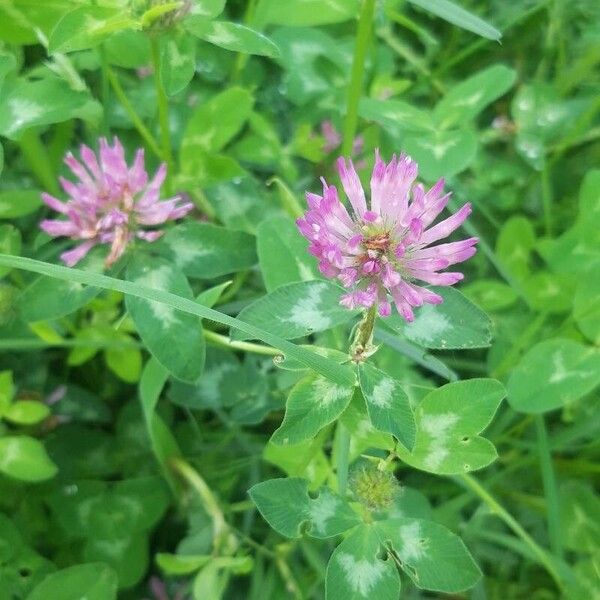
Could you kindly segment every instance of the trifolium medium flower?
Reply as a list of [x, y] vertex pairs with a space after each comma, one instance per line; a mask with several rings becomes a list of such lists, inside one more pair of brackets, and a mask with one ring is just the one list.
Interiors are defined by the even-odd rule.
[[440, 180], [428, 190], [415, 182], [419, 167], [409, 156], [402, 154], [386, 164], [377, 152], [370, 183], [370, 203], [368, 207], [363, 187], [351, 160], [340, 158], [337, 165], [343, 187], [352, 207], [350, 213], [339, 199], [337, 189], [323, 180], [323, 196], [307, 192], [308, 211], [296, 222], [301, 234], [310, 241], [309, 251], [318, 258], [320, 271], [327, 277], [338, 279], [349, 291], [341, 297], [340, 303], [351, 309], [376, 305], [381, 316], [391, 315], [391, 299], [407, 322], [414, 319], [413, 307], [442, 303], [442, 297], [419, 284], [446, 286], [454, 284], [464, 278], [461, 272], [440, 272], [473, 256], [478, 239], [474, 237], [459, 241], [434, 245], [457, 229], [471, 213], [470, 203], [463, 205], [456, 213], [434, 225], [435, 221], [449, 201], [450, 193], [444, 194], [444, 179]]

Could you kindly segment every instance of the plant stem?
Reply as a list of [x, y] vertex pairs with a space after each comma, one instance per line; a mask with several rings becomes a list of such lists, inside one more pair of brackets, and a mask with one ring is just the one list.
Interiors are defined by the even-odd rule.
[[56, 176], [51, 166], [52, 163], [46, 151], [45, 147], [42, 143], [36, 129], [28, 129], [22, 135], [18, 142], [22, 155], [31, 171], [37, 180], [43, 187], [47, 191], [53, 194], [59, 193]]
[[375, 0], [364, 0], [362, 7], [358, 25], [350, 82], [348, 89], [346, 113], [344, 124], [342, 152], [342, 155], [350, 156], [353, 143], [356, 132], [358, 120], [358, 110], [362, 89], [365, 62], [367, 50], [371, 34], [372, 24], [374, 14]]
[[117, 98], [127, 113], [133, 124], [150, 149], [159, 159], [164, 160], [160, 147], [152, 134], [144, 124], [126, 95], [116, 75], [110, 66], [107, 66], [107, 75], [112, 88]]
[[550, 179], [549, 164], [545, 164], [541, 174], [542, 196], [544, 220], [545, 232], [546, 236], [550, 237], [552, 235], [553, 227], [553, 219], [552, 212], [553, 202], [552, 189]]
[[340, 496], [344, 497], [346, 493], [347, 487], [349, 464], [349, 454], [351, 437], [349, 431], [342, 423], [338, 421], [337, 428], [336, 468], [338, 484], [338, 492]]
[[161, 78], [160, 49], [159, 41], [157, 37], [151, 37], [151, 49], [152, 63], [154, 71], [154, 78], [157, 101], [158, 112], [161, 140], [163, 155], [167, 164], [167, 177], [165, 182], [167, 193], [171, 194], [171, 177], [173, 173], [173, 156], [170, 136], [169, 115], [169, 108], [168, 99]]
[[204, 329], [204, 336], [206, 340], [218, 346], [235, 350], [270, 356], [276, 356], [281, 354], [281, 352], [274, 348], [253, 343], [238, 341], [231, 341], [228, 337], [209, 330]]
[[467, 474], [457, 476], [466, 486], [470, 490], [477, 496], [487, 504], [493, 514], [496, 514], [530, 549], [533, 555], [552, 577], [560, 589], [564, 589], [563, 582], [558, 570], [551, 557], [545, 549], [538, 545], [535, 541], [504, 507], [473, 477]]
[[537, 437], [537, 444], [546, 503], [548, 530], [552, 551], [558, 558], [563, 559], [563, 549], [561, 535], [560, 513], [559, 498], [556, 480], [545, 421], [544, 414], [535, 415], [535, 421]]

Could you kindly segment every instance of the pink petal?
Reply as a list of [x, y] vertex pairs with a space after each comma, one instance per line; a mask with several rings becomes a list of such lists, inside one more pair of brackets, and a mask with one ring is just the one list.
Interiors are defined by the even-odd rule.
[[422, 245], [428, 245], [438, 240], [445, 238], [458, 228], [466, 219], [472, 211], [471, 204], [467, 203], [451, 216], [423, 233], [419, 241]]
[[340, 178], [345, 192], [350, 201], [355, 213], [360, 217], [364, 214], [367, 208], [364, 190], [354, 167], [352, 160], [348, 160], [348, 166], [344, 157], [340, 157], [337, 162], [337, 166]]

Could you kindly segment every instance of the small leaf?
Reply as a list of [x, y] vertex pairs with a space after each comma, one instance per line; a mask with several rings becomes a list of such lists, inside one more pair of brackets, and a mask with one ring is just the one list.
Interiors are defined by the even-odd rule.
[[460, 349], [488, 347], [491, 342], [491, 322], [488, 316], [458, 291], [450, 287], [431, 288], [445, 299], [442, 304], [436, 305], [424, 305], [415, 311], [415, 318], [413, 322], [407, 324], [399, 315], [393, 315], [386, 319], [384, 323], [403, 335], [411, 341], [425, 348], [442, 349]]
[[117, 576], [113, 569], [102, 563], [89, 563], [76, 565], [56, 572], [49, 575], [27, 596], [27, 600], [84, 600], [117, 600]]
[[223, 11], [225, 6], [226, 0], [195, 0], [192, 6], [190, 19], [197, 17], [212, 19], [220, 15]]
[[434, 114], [439, 123], [440, 127], [445, 128], [474, 119], [485, 107], [508, 91], [514, 83], [516, 78], [516, 71], [503, 65], [498, 64], [487, 68], [477, 73], [453, 87], [436, 106]]
[[80, 6], [66, 13], [58, 22], [50, 34], [48, 42], [48, 50], [50, 54], [71, 52], [91, 48], [100, 43], [111, 34], [127, 28], [137, 27], [136, 21], [128, 17], [127, 13], [116, 7], [93, 6]]
[[50, 413], [48, 406], [42, 402], [30, 400], [21, 400], [13, 403], [2, 413], [0, 411], [0, 416], [10, 422], [20, 425], [34, 425], [44, 420]]
[[477, 435], [490, 423], [502, 399], [506, 393], [501, 383], [492, 379], [473, 379], [447, 384], [429, 393], [416, 408], [416, 440], [412, 453], [398, 446], [398, 453], [402, 460], [416, 468], [439, 474], [458, 474], [482, 468], [494, 461], [497, 456], [496, 449], [490, 441]]
[[271, 292], [282, 285], [294, 282], [318, 279], [319, 275], [313, 259], [308, 253], [306, 240], [300, 236], [295, 225], [291, 219], [281, 216], [276, 216], [261, 222], [257, 231], [257, 247], [260, 266], [267, 291]]
[[448, 177], [458, 174], [470, 166], [475, 157], [478, 142], [476, 133], [469, 128], [448, 130], [438, 129], [432, 132], [410, 133], [405, 136], [403, 142], [403, 148], [419, 165], [419, 171], [422, 178], [429, 182], [434, 181], [442, 177]]
[[249, 490], [249, 494], [261, 514], [273, 529], [285, 537], [292, 538], [302, 537], [302, 525], [307, 524], [306, 532], [313, 537], [326, 538], [335, 536], [359, 524], [361, 520], [345, 500], [325, 487], [320, 490], [318, 496], [312, 498], [308, 493], [308, 481], [300, 478], [283, 478], [265, 481], [255, 485]]
[[482, 574], [465, 545], [459, 537], [441, 525], [426, 520], [401, 518], [377, 522], [376, 526], [382, 540], [389, 540], [396, 554], [399, 558], [404, 571], [418, 588], [449, 593], [456, 593], [472, 588], [480, 579]]
[[312, 374], [297, 383], [291, 391], [286, 404], [286, 412], [282, 424], [273, 434], [271, 441], [277, 444], [297, 444], [313, 437], [324, 427], [335, 420], [345, 409], [351, 401], [355, 387], [336, 384], [322, 377]]
[[7, 190], [0, 192], [0, 219], [12, 219], [24, 216], [34, 212], [41, 206], [40, 192], [35, 190], [26, 190]]
[[251, 94], [245, 89], [238, 87], [232, 87], [218, 94], [199, 106], [192, 115], [186, 126], [181, 144], [180, 159], [184, 170], [188, 163], [193, 164], [195, 153], [214, 153], [219, 151], [239, 132], [251, 113], [254, 99]]
[[165, 235], [157, 246], [158, 251], [171, 261], [187, 275], [203, 279], [208, 279], [235, 272], [245, 270], [253, 266], [257, 261], [254, 236], [244, 232], [229, 229], [207, 223], [201, 223], [190, 221], [171, 228]]
[[[126, 295], [126, 306], [144, 343], [157, 360], [178, 379], [193, 382], [200, 377], [204, 365], [205, 347], [201, 323], [198, 318], [174, 309], [161, 303], [146, 300]], [[185, 277], [171, 262], [153, 257], [134, 256], [128, 266], [127, 275], [129, 280], [147, 287], [166, 290], [188, 298], [192, 298], [192, 292]], [[165, 343], [166, 339], [172, 340], [172, 343]]]
[[156, 553], [156, 559], [157, 565], [166, 575], [175, 576], [187, 575], [196, 571], [208, 563], [214, 560], [214, 557], [210, 555], [177, 555], [165, 553]]
[[181, 35], [179, 36], [171, 35], [162, 40], [160, 50], [161, 80], [167, 95], [171, 96], [180, 92], [186, 88], [194, 76], [196, 64], [195, 57], [195, 51], [196, 43], [189, 36]]
[[38, 482], [53, 478], [57, 472], [57, 467], [49, 458], [44, 447], [40, 441], [28, 436], [5, 436], [0, 439], [0, 472], [10, 477], [27, 482]]
[[447, 0], [408, 0], [413, 4], [420, 7], [445, 20], [450, 23], [490, 40], [499, 41], [502, 36], [501, 32], [477, 16], [467, 11], [459, 5]]
[[[67, 315], [79, 309], [99, 294], [100, 289], [73, 282], [67, 282], [45, 277], [40, 277], [22, 291], [19, 303], [20, 312], [23, 319], [29, 322], [43, 321]], [[104, 267], [102, 250], [90, 252], [80, 263], [79, 268], [88, 271], [96, 273], [102, 273]]]
[[400, 596], [400, 580], [397, 569], [392, 559], [388, 556], [385, 561], [381, 557], [385, 541], [378, 530], [372, 525], [360, 525], [347, 536], [331, 555], [327, 568], [326, 577], [326, 600], [364, 600], [368, 599], [387, 600], [397, 600]]
[[359, 113], [361, 117], [374, 121], [386, 127], [393, 127], [398, 128], [403, 131], [414, 131], [418, 132], [427, 131], [432, 131], [434, 127], [431, 115], [423, 110], [419, 109], [404, 101], [392, 99], [386, 100], [380, 100], [369, 98], [364, 98], [360, 100], [359, 109]]
[[391, 434], [400, 440], [405, 447], [412, 450], [415, 440], [415, 421], [408, 397], [401, 387], [400, 383], [385, 373], [367, 363], [359, 365], [359, 377], [360, 385], [365, 401], [370, 419], [374, 427], [380, 431]]
[[188, 32], [214, 45], [236, 52], [267, 56], [272, 58], [279, 56], [279, 51], [276, 45], [264, 35], [248, 27], [237, 23], [222, 21], [207, 21], [190, 19], [185, 20], [184, 25]]
[[568, 339], [555, 338], [541, 342], [529, 350], [514, 369], [508, 382], [508, 399], [512, 408], [520, 412], [537, 414], [547, 412], [562, 407], [584, 396], [594, 390], [600, 383], [600, 351]]
[[88, 92], [78, 91], [73, 90], [58, 78], [49, 78], [35, 81], [19, 80], [12, 84], [9, 90], [0, 96], [0, 134], [13, 139], [20, 137], [21, 133], [31, 127], [63, 122], [75, 117], [84, 116], [82, 110], [85, 105], [98, 107], [100, 105], [92, 100]]
[[573, 303], [573, 316], [580, 330], [590, 341], [596, 345], [600, 345], [600, 278], [597, 277], [597, 273], [600, 272], [600, 256], [598, 262], [589, 269], [578, 281]]
[[[300, 338], [315, 332], [326, 330], [346, 322], [358, 313], [355, 311], [350, 311], [339, 304], [339, 299], [344, 290], [335, 284], [325, 281], [307, 281], [284, 285], [243, 309], [238, 316], [240, 320], [257, 326], [288, 339]], [[232, 337], [238, 340], [250, 337], [238, 330], [233, 330]]]
[[477, 279], [477, 280], [462, 287], [462, 292], [472, 301], [487, 311], [498, 311], [512, 306], [517, 300], [518, 296], [514, 290], [508, 285], [494, 279]]
[[358, 0], [345, 0], [341, 2], [326, 0], [287, 0], [283, 2], [279, 0], [262, 0], [258, 4], [256, 11], [255, 20], [260, 27], [267, 25], [306, 26], [312, 26], [343, 22], [354, 18], [358, 11]]

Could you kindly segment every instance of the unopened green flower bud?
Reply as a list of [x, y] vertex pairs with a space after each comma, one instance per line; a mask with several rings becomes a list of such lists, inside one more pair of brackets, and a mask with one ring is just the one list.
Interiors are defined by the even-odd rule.
[[191, 11], [192, 5], [192, 0], [132, 0], [131, 7], [134, 15], [142, 20], [144, 28], [157, 31], [167, 29], [174, 26], [186, 16]]
[[349, 483], [349, 487], [358, 502], [362, 504], [370, 510], [375, 511], [380, 511], [389, 508], [400, 491], [400, 486], [393, 473], [380, 470], [376, 466], [369, 464], [364, 464], [359, 466], [352, 472]]
[[0, 327], [8, 324], [16, 318], [17, 312], [17, 305], [18, 289], [11, 285], [0, 281]]

